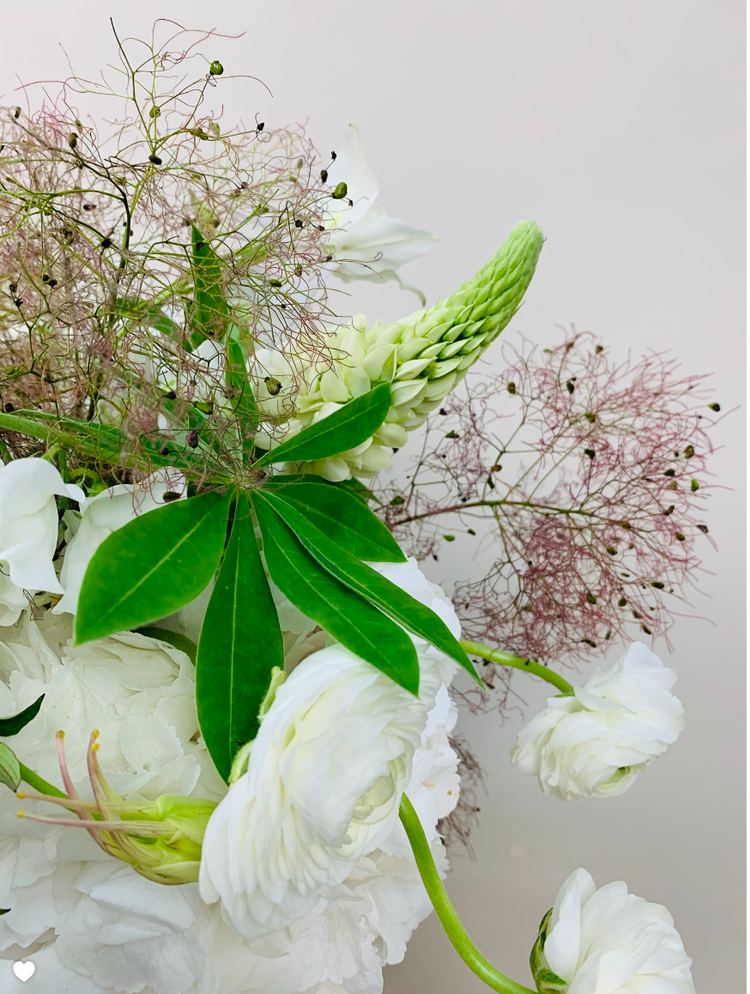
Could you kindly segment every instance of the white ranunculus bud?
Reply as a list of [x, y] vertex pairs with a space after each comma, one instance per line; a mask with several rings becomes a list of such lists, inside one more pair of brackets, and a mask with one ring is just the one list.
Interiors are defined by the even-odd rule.
[[338, 644], [317, 651], [302, 661], [280, 687], [252, 745], [247, 772], [235, 782], [210, 819], [203, 846], [200, 876], [201, 895], [209, 904], [221, 900], [224, 912], [243, 936], [262, 935], [280, 929], [307, 914], [346, 879], [359, 858], [377, 849], [393, 830], [402, 793], [411, 776], [412, 762], [441, 682], [432, 655], [420, 653], [420, 696], [407, 692], [386, 675]]
[[25, 603], [22, 591], [62, 593], [53, 562], [58, 539], [58, 519], [56, 495], [64, 496], [81, 503], [85, 495], [78, 486], [66, 484], [56, 467], [45, 459], [32, 457], [13, 460], [0, 466], [0, 571], [4, 574], [0, 587], [0, 604], [4, 609], [0, 614], [0, 621], [5, 625], [13, 624], [18, 618]]
[[533, 718], [520, 732], [511, 752], [512, 760], [523, 772], [537, 776], [543, 791], [564, 799], [611, 796], [623, 793], [650, 761], [664, 753], [676, 740], [684, 725], [682, 704], [670, 692], [677, 675], [642, 643], [635, 642], [614, 666], [607, 670], [596, 670], [583, 687], [575, 688], [574, 695], [549, 698], [545, 709]]
[[597, 889], [591, 875], [583, 869], [578, 869], [565, 882], [558, 893], [554, 906], [542, 921], [538, 938], [531, 955], [531, 967], [539, 994], [695, 994], [688, 956], [668, 910], [663, 906], [628, 893], [627, 885], [620, 880]]
[[80, 517], [70, 512], [66, 517], [68, 527], [66, 548], [60, 578], [65, 594], [54, 609], [54, 613], [68, 613], [75, 614], [81, 587], [88, 564], [99, 546], [108, 536], [140, 514], [165, 505], [165, 494], [175, 494], [181, 498], [186, 496], [186, 481], [181, 474], [172, 470], [161, 469], [136, 485], [128, 484], [114, 486], [82, 502]]

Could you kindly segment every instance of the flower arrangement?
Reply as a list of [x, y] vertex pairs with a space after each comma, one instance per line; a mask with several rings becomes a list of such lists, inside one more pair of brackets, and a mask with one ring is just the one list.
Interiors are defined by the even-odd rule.
[[[302, 129], [230, 128], [210, 109], [212, 96], [232, 78], [204, 54], [213, 37], [166, 24], [165, 42], [120, 41], [118, 79], [86, 85], [72, 78], [37, 110], [9, 107], [0, 112], [0, 779], [0, 957], [54, 976], [55, 990], [97, 994], [328, 994], [382, 991], [382, 967], [402, 960], [411, 933], [433, 908], [466, 965], [496, 992], [527, 994], [534, 989], [504, 975], [476, 949], [447, 897], [448, 843], [468, 834], [470, 751], [453, 733], [461, 698], [473, 708], [502, 707], [511, 672], [520, 669], [551, 684], [547, 706], [519, 731], [511, 761], [558, 799], [603, 798], [623, 793], [680, 735], [684, 710], [672, 691], [676, 676], [639, 638], [666, 634], [698, 569], [714, 403], [664, 355], [618, 364], [598, 338], [572, 330], [555, 349], [505, 346], [500, 372], [475, 374], [474, 365], [511, 321], [532, 281], [544, 238], [534, 222], [519, 223], [487, 264], [445, 299], [389, 324], [336, 315], [327, 292], [331, 280], [401, 281], [400, 266], [430, 249], [432, 236], [386, 215], [354, 127], [330, 159], [321, 159]], [[530, 949], [531, 980], [538, 994], [691, 994], [690, 962], [668, 910], [577, 869], [562, 886]], [[452, 600], [417, 565], [441, 554], [459, 530], [469, 541], [488, 528], [500, 550], [488, 576], [458, 582]], [[558, 666], [601, 656], [610, 643], [627, 643], [620, 661], [573, 687]], [[118, 109], [106, 136], [73, 104], [86, 92]], [[385, 471], [416, 429], [424, 440], [406, 481]]]

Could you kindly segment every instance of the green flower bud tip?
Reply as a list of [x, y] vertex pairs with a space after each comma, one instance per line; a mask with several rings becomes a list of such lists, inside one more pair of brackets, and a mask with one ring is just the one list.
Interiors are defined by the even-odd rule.
[[17, 797], [40, 800], [66, 808], [77, 816], [77, 820], [69, 818], [51, 818], [28, 814], [22, 810], [17, 811], [18, 817], [61, 826], [84, 828], [106, 853], [129, 864], [142, 876], [161, 884], [179, 884], [198, 881], [202, 842], [209, 819], [216, 806], [215, 802], [198, 798], [175, 795], [163, 795], [153, 802], [127, 803], [114, 792], [104, 776], [97, 758], [99, 732], [91, 734], [87, 757], [89, 776], [95, 800], [87, 803], [78, 796], [69, 774], [63, 746], [64, 732], [56, 733], [61, 775], [68, 796], [60, 798], [33, 792], [18, 792]]
[[16, 791], [21, 781], [21, 774], [19, 762], [12, 750], [4, 743], [0, 743], [0, 782], [12, 790]]
[[342, 199], [346, 197], [348, 192], [348, 187], [345, 182], [341, 181], [337, 185], [331, 195], [332, 199]]
[[531, 952], [530, 959], [531, 972], [539, 994], [563, 994], [567, 989], [567, 982], [562, 979], [549, 969], [544, 953], [544, 947], [549, 929], [553, 909], [550, 909], [541, 921], [538, 935]]
[[209, 72], [211, 76], [220, 76], [224, 73], [224, 68], [221, 62], [217, 60], [213, 60], [210, 65]]

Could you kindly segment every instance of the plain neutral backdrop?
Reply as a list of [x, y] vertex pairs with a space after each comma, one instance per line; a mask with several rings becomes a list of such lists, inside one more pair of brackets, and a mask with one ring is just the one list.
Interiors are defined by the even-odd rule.
[[[0, 96], [13, 104], [14, 73], [27, 81], [65, 75], [62, 43], [80, 74], [91, 74], [114, 54], [107, 18], [112, 13], [122, 34], [147, 34], [156, 15], [246, 36], [215, 47], [228, 72], [252, 73], [268, 84], [274, 96], [250, 81], [234, 89], [227, 116], [252, 121], [256, 110], [269, 127], [303, 121], [320, 150], [335, 148], [349, 122], [359, 125], [387, 212], [438, 234], [440, 244], [404, 272], [434, 301], [476, 270], [518, 219], [534, 218], [548, 238], [527, 302], [511, 326], [539, 342], [552, 340], [556, 323], [594, 331], [621, 350], [674, 349], [688, 372], [714, 372], [716, 396], [726, 411], [743, 400], [744, 334], [744, 6], [740, 0], [558, 0], [377, 0], [276, 0], [263, 4], [224, 0], [136, 0], [114, 5], [95, 0], [3, 4]], [[743, 411], [722, 422], [713, 469], [720, 484], [707, 517], [719, 552], [706, 548], [705, 598], [696, 598], [695, 616], [678, 623], [670, 662], [680, 673], [676, 691], [686, 707], [687, 727], [678, 744], [622, 797], [604, 802], [559, 803], [509, 765], [508, 753], [522, 716], [461, 716], [460, 724], [487, 772], [480, 827], [473, 837], [476, 863], [457, 853], [448, 888], [474, 939], [501, 969], [528, 985], [528, 955], [540, 920], [566, 875], [583, 864], [600, 883], [625, 878], [634, 892], [670, 907], [693, 961], [697, 991], [739, 992], [743, 987], [744, 886]], [[386, 994], [475, 992], [486, 989], [466, 971], [432, 919], [417, 930], [404, 964], [386, 971]], [[415, 300], [395, 287], [354, 286], [342, 309], [390, 319], [412, 310]], [[435, 563], [430, 575], [446, 584], [482, 569], [457, 541], [450, 562]], [[545, 688], [520, 675], [515, 685], [524, 713], [533, 714], [546, 696]]]

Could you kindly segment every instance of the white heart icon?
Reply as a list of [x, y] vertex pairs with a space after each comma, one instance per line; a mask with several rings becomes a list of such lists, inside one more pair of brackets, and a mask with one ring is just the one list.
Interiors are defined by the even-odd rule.
[[14, 963], [12, 968], [15, 975], [21, 982], [26, 982], [32, 977], [36, 969], [35, 964], [31, 961], [18, 961]]

